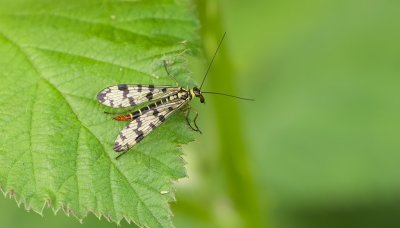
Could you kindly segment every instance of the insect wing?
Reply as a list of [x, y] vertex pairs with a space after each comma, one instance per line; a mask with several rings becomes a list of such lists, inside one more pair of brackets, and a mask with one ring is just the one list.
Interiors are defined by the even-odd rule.
[[120, 84], [118, 85], [110, 86], [100, 91], [97, 96], [97, 100], [101, 103], [107, 106], [114, 108], [123, 108], [130, 107], [152, 100], [157, 99], [171, 95], [179, 91], [179, 87], [173, 86], [163, 86], [145, 85], [135, 84], [137, 85]]
[[153, 130], [159, 126], [162, 123], [173, 113], [185, 104], [186, 100], [179, 99], [174, 102], [172, 102], [151, 110], [143, 115], [135, 119], [128, 125], [121, 130], [115, 141], [114, 147], [114, 151], [119, 152], [128, 150], [136, 144], [138, 143]]

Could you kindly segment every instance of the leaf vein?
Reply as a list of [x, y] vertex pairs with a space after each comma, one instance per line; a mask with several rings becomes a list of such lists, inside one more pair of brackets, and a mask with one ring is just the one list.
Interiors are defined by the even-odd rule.
[[[35, 103], [35, 99], [37, 94], [39, 84], [38, 80], [35, 85], [33, 95], [31, 99], [32, 100], [30, 106], [30, 114], [29, 118], [30, 118], [28, 127], [29, 143], [29, 149], [31, 157], [32, 165], [32, 171], [35, 190], [37, 187], [37, 175], [35, 170], [34, 159], [33, 144], [32, 137], [32, 133], [33, 127], [32, 129], [33, 115], [33, 111]], [[40, 77], [40, 72], [22, 48], [21, 46], [7, 36], [4, 32], [0, 31], [0, 35], [4, 37], [7, 41], [18, 49], [22, 55], [26, 58], [27, 62], [31, 65], [37, 76]]]

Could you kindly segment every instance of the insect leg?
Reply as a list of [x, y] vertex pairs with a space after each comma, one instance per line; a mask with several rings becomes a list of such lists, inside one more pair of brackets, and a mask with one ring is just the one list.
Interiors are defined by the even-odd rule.
[[190, 113], [194, 108], [193, 107], [189, 105], [187, 109], [186, 120], [190, 128], [194, 131], [196, 131], [200, 133], [201, 134], [202, 134], [201, 130], [198, 127], [196, 123], [197, 117], [198, 119], [198, 113], [197, 111], [193, 111], [196, 113], [195, 119], [194, 117], [193, 121], [195, 128], [191, 125], [189, 117]]
[[196, 121], [198, 117], [198, 113], [196, 110], [196, 115], [193, 121], [194, 124], [197, 130], [200, 134], [202, 134], [201, 130], [198, 128]]
[[166, 60], [163, 60], [165, 71], [166, 71], [168, 76], [172, 78], [176, 83], [176, 86], [180, 85], [179, 84], [176, 78], [170, 74], [169, 69], [168, 71], [168, 66], [166, 65], [168, 65]]

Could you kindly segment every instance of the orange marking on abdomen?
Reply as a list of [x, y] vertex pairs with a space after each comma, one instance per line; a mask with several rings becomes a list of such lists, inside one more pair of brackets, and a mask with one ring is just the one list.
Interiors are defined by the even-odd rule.
[[129, 114], [130, 115], [126, 115], [116, 116], [114, 119], [118, 121], [130, 121], [132, 120], [132, 116]]

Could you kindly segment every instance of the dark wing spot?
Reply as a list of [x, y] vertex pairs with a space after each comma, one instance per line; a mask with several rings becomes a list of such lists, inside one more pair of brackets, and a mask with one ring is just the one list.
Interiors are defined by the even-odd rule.
[[117, 142], [115, 142], [113, 149], [113, 150], [117, 152], [124, 151], [125, 150], [122, 145], [121, 145]]
[[153, 123], [150, 123], [149, 126], [153, 129], [157, 128], [156, 127]]
[[135, 106], [136, 104], [133, 97], [129, 97], [128, 100], [129, 98], [129, 102], [131, 106]]
[[156, 116], [160, 113], [159, 112], [158, 110], [154, 110], [153, 115]]
[[129, 93], [129, 90], [125, 89], [127, 90], [123, 90], [123, 98], [127, 98]]
[[144, 135], [142, 134], [140, 135], [138, 135], [135, 140], [137, 143], [141, 141], [144, 137]]
[[154, 93], [150, 92], [146, 95], [146, 97], [148, 100], [152, 100], [153, 98], [153, 94]]
[[160, 121], [163, 122], [165, 121], [165, 117], [162, 115], [160, 115], [159, 118]]
[[119, 90], [127, 90], [128, 88], [129, 87], [125, 84], [119, 84], [118, 87]]
[[167, 91], [167, 88], [163, 88], [162, 91], [164, 93], [168, 92]]
[[137, 123], [137, 128], [140, 128], [142, 125], [142, 121], [138, 120], [136, 121]]
[[173, 107], [169, 107], [168, 110], [171, 111], [173, 110]]
[[119, 135], [122, 140], [126, 140], [127, 139], [121, 132]]
[[150, 92], [154, 91], [155, 87], [154, 85], [149, 85], [148, 88]]
[[101, 94], [100, 92], [97, 96], [97, 100], [102, 103], [106, 102], [105, 101], [106, 93], [101, 92]]

